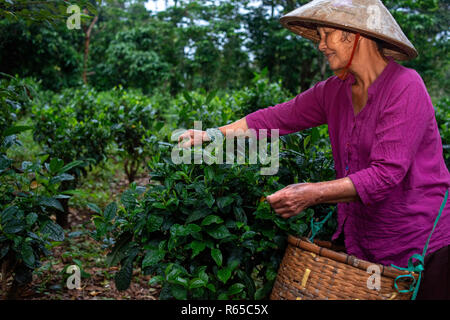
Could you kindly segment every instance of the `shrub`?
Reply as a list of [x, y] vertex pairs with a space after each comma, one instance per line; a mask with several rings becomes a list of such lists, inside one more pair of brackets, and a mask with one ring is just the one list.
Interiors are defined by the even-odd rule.
[[[64, 181], [74, 179], [66, 172], [78, 163], [71, 163], [65, 166], [62, 160], [54, 158], [44, 165], [41, 161], [31, 162], [25, 161], [21, 163], [20, 167], [16, 167], [14, 161], [6, 156], [6, 150], [17, 142], [15, 135], [11, 135], [2, 140], [0, 152], [0, 261], [2, 276], [2, 290], [4, 294], [8, 291], [8, 298], [16, 298], [19, 287], [30, 282], [32, 278], [32, 273], [34, 269], [40, 266], [40, 257], [50, 253], [46, 247], [50, 241], [61, 241], [65, 238], [63, 229], [50, 218], [53, 212], [63, 210], [60, 200], [70, 197], [59, 192], [59, 186]], [[11, 288], [7, 290], [7, 282], [10, 275], [14, 275]], [[17, 127], [14, 131], [21, 131]]]
[[117, 288], [124, 291], [130, 284], [134, 263], [140, 266], [144, 274], [154, 274], [151, 283], [159, 282], [162, 286], [160, 299], [259, 299], [268, 298], [286, 245], [286, 233], [302, 236], [308, 235], [310, 221], [320, 216], [330, 206], [319, 206], [307, 209], [298, 215], [287, 220], [278, 217], [271, 209], [264, 197], [284, 187], [277, 176], [261, 176], [259, 165], [231, 165], [227, 164], [205, 165], [174, 164], [165, 154], [164, 148], [160, 147], [161, 154], [155, 155], [149, 165], [152, 183], [145, 188], [134, 185], [122, 194], [120, 206], [113, 202], [92, 219], [96, 227], [94, 237], [108, 246], [115, 243], [107, 258], [109, 266], [120, 264], [121, 268], [115, 279]]
[[267, 76], [267, 69], [265, 69], [260, 73], [255, 73], [251, 86], [235, 92], [234, 93], [231, 98], [234, 104], [236, 104], [236, 115], [239, 119], [257, 110], [278, 104], [289, 100], [290, 95], [287, 90], [283, 89], [281, 82], [270, 82]]
[[30, 111], [31, 101], [34, 95], [36, 95], [36, 90], [38, 85], [33, 79], [22, 79], [17, 76], [13, 77], [4, 73], [0, 73], [1, 78], [0, 79], [0, 138], [6, 136], [5, 130], [12, 127], [15, 122]]
[[[33, 118], [35, 125], [34, 137], [35, 141], [43, 145], [44, 153], [53, 158], [59, 158], [66, 164], [76, 160], [84, 164], [71, 169], [69, 173], [74, 175], [75, 180], [64, 182], [62, 186], [64, 190], [73, 189], [76, 185], [79, 177], [85, 174], [90, 165], [98, 164], [106, 158], [106, 149], [111, 140], [110, 128], [107, 124], [107, 112], [100, 104], [95, 90], [86, 88], [68, 89], [59, 94], [54, 94], [49, 102], [33, 105]], [[63, 227], [67, 226], [68, 200], [63, 200], [64, 213], [58, 215], [58, 221]]]
[[106, 106], [105, 112], [108, 116], [108, 125], [111, 131], [111, 137], [117, 146], [119, 154], [124, 162], [124, 170], [130, 183], [134, 181], [137, 172], [140, 166], [144, 164], [145, 158], [150, 155], [146, 146], [152, 133], [156, 133], [163, 127], [164, 123], [160, 115], [160, 111], [154, 106], [151, 99], [142, 95], [139, 91], [124, 90], [120, 87], [107, 92], [100, 93], [98, 97], [102, 104]]

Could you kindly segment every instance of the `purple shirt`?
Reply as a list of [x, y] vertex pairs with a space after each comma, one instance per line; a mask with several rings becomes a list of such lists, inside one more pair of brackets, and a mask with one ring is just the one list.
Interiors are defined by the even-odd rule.
[[[415, 253], [421, 254], [438, 213], [446, 191], [450, 186], [450, 174], [444, 162], [442, 143], [438, 128], [432, 103], [422, 79], [416, 71], [402, 66], [389, 57], [389, 63], [368, 89], [367, 105], [355, 117], [353, 109], [351, 85], [356, 81], [352, 73], [344, 82], [335, 76], [319, 82], [290, 101], [259, 110], [246, 116], [248, 127], [255, 129], [280, 129], [280, 136], [321, 125], [328, 124], [337, 180], [348, 176], [352, 181], [361, 200], [356, 202], [338, 203], [338, 228], [332, 239], [337, 238], [343, 230], [347, 252], [361, 259], [386, 265], [393, 263], [406, 268], [408, 258]], [[429, 244], [427, 255], [442, 247], [450, 244], [450, 196]]]

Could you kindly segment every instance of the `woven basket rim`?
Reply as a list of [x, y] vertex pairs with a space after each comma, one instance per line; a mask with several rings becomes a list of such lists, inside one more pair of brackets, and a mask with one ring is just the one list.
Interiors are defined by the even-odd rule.
[[417, 281], [418, 275], [417, 273], [411, 273], [407, 271], [399, 270], [390, 266], [387, 266], [377, 263], [370, 262], [365, 260], [356, 258], [355, 256], [349, 255], [347, 253], [335, 251], [338, 247], [328, 241], [314, 240], [314, 243], [310, 242], [305, 236], [300, 238], [292, 235], [288, 235], [288, 242], [289, 244], [299, 248], [319, 255], [357, 268], [366, 271], [369, 266], [374, 265], [379, 266], [382, 276], [388, 277], [394, 279], [401, 275], [413, 274]]

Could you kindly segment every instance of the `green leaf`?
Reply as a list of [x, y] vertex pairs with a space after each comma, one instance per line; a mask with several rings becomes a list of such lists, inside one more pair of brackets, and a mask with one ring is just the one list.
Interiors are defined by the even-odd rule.
[[210, 213], [210, 211], [206, 209], [195, 209], [192, 214], [187, 217], [186, 223], [190, 223], [200, 219], [206, 216]]
[[0, 215], [0, 219], [3, 224], [8, 221], [14, 218], [14, 216], [18, 213], [19, 209], [17, 206], [10, 206], [3, 210]]
[[98, 214], [102, 214], [102, 211], [99, 206], [93, 203], [88, 203], [87, 206], [89, 208], [93, 211]]
[[228, 295], [235, 295], [243, 291], [244, 287], [245, 287], [244, 284], [240, 283], [236, 283], [229, 287], [228, 292], [227, 290]]
[[133, 262], [139, 251], [137, 248], [131, 248], [129, 252], [128, 251], [128, 256], [122, 263], [122, 267], [120, 271], [116, 274], [115, 281], [116, 286], [119, 291], [121, 291], [126, 290], [129, 286], [131, 282], [133, 270]]
[[221, 209], [222, 209], [229, 205], [234, 201], [233, 197], [228, 196], [224, 196], [217, 199], [217, 206]]
[[69, 174], [64, 173], [62, 174], [61, 174], [51, 178], [49, 183], [51, 184], [55, 184], [64, 181], [69, 181], [74, 180], [74, 178], [73, 176]]
[[50, 162], [50, 166], [49, 166], [51, 174], [52, 173], [56, 173], [63, 168], [64, 164], [64, 161], [58, 158], [52, 158]]
[[116, 214], [117, 208], [117, 204], [114, 202], [113, 202], [109, 204], [108, 205], [105, 209], [103, 213], [103, 217], [104, 217], [106, 221], [112, 221], [114, 218]]
[[319, 130], [317, 127], [315, 127], [311, 129], [311, 142], [313, 145], [320, 139], [320, 135]]
[[204, 242], [200, 241], [194, 240], [189, 245], [193, 252], [191, 258], [195, 257], [196, 256], [205, 249], [206, 245]]
[[228, 300], [229, 298], [227, 294], [226, 293], [222, 293], [218, 296], [218, 300]]
[[231, 235], [229, 231], [224, 225], [221, 225], [212, 230], [207, 231], [207, 233], [211, 236], [216, 239], [223, 239]]
[[154, 214], [150, 214], [147, 221], [147, 231], [150, 232], [158, 231], [162, 225], [164, 220], [163, 217]]
[[2, 155], [0, 155], [0, 173], [7, 169], [11, 165], [13, 161]]
[[205, 265], [204, 270], [202, 270], [198, 273], [198, 277], [204, 281], [206, 283], [208, 283], [209, 277], [205, 270], [206, 270], [206, 266]]
[[164, 278], [162, 276], [158, 275], [153, 277], [149, 280], [148, 284], [152, 286], [163, 283]]
[[204, 199], [203, 199], [205, 203], [208, 207], [208, 208], [212, 208], [213, 204], [214, 204], [215, 200], [211, 193], [208, 193]]
[[186, 288], [188, 288], [189, 284], [187, 279], [179, 276], [178, 276], [171, 280], [172, 283], [180, 285]]
[[206, 285], [206, 289], [207, 288], [211, 291], [215, 293], [216, 291], [216, 289], [214, 285], [215, 284], [209, 283]]
[[108, 266], [109, 267], [113, 266], [120, 262], [125, 256], [126, 252], [130, 247], [130, 242], [132, 238], [131, 234], [125, 233], [120, 236], [112, 250], [107, 256], [106, 258], [106, 262]]
[[187, 236], [189, 233], [189, 231], [185, 226], [177, 224], [175, 224], [171, 226], [170, 231], [171, 237], [176, 238], [176, 237]]
[[26, 216], [26, 220], [28, 225], [33, 225], [36, 221], [38, 217], [38, 215], [36, 213], [32, 212]]
[[251, 231], [251, 230], [246, 232], [241, 236], [241, 240], [244, 240], [252, 238], [256, 235], [256, 232], [255, 231]]
[[47, 235], [50, 240], [57, 241], [63, 241], [64, 239], [64, 231], [62, 227], [51, 220], [46, 221], [41, 228], [41, 233]]
[[78, 160], [70, 163], [61, 168], [58, 173], [63, 173], [68, 171], [72, 169], [73, 168], [80, 166], [84, 166], [85, 164], [85, 162], [80, 160]]
[[56, 199], [48, 197], [41, 197], [39, 201], [39, 205], [54, 208], [62, 212], [64, 212], [64, 210], [60, 202]]
[[124, 191], [121, 196], [121, 201], [127, 210], [133, 209], [136, 206], [137, 202], [136, 196], [133, 191], [134, 190], [127, 189], [129, 190]]
[[218, 270], [217, 275], [218, 279], [224, 283], [224, 284], [228, 281], [231, 276], [231, 270], [228, 268], [225, 268]]
[[8, 136], [21, 133], [22, 132], [32, 129], [35, 129], [31, 126], [14, 126], [10, 127], [3, 132], [3, 136]]
[[82, 190], [76, 189], [72, 190], [68, 190], [60, 192], [63, 194], [72, 195], [76, 195], [84, 197], [87, 197], [91, 195], [90, 193]]
[[216, 215], [210, 215], [203, 219], [203, 221], [201, 223], [202, 226], [209, 225], [213, 223], [215, 223], [219, 224], [223, 222], [223, 219]]
[[199, 278], [193, 278], [189, 283], [189, 289], [193, 289], [203, 287], [206, 285], [205, 281]]
[[9, 220], [4, 224], [3, 228], [3, 232], [7, 233], [8, 234], [14, 234], [19, 232], [23, 230], [25, 227], [24, 223], [22, 221], [15, 218]]
[[303, 146], [304, 148], [305, 153], [307, 150], [308, 145], [310, 141], [311, 137], [309, 134], [304, 140]]
[[214, 260], [219, 267], [222, 265], [222, 254], [220, 250], [216, 248], [212, 248], [214, 249], [211, 249], [211, 255]]
[[182, 286], [178, 285], [171, 285], [171, 292], [175, 299], [180, 300], [186, 300], [187, 298], [187, 289]]
[[156, 202], [151, 205], [154, 207], [160, 209], [166, 209], [166, 205], [162, 204], [164, 203], [158, 202]]
[[249, 298], [254, 300], [256, 289], [255, 283], [253, 279], [245, 272], [242, 270], [237, 270], [237, 274], [240, 279], [243, 280], [246, 288], [246, 290], [249, 296]]
[[186, 227], [186, 229], [189, 235], [190, 234], [197, 233], [201, 231], [202, 230], [201, 227], [196, 224], [188, 224]]
[[131, 259], [126, 259], [125, 264], [121, 267], [120, 271], [116, 274], [115, 278], [115, 282], [116, 288], [120, 291], [127, 290], [130, 285], [132, 277], [133, 267], [133, 263], [129, 260]]
[[183, 95], [187, 102], [191, 105], [193, 104], [193, 102], [192, 98], [186, 90], [185, 92], [184, 90]]
[[156, 264], [163, 259], [164, 259], [165, 253], [165, 251], [163, 250], [148, 250], [145, 257], [144, 258], [142, 264], [142, 268], [144, 268], [155, 265]]
[[35, 258], [33, 250], [31, 246], [26, 243], [23, 243], [21, 247], [21, 256], [25, 264], [29, 267], [33, 269], [34, 269], [35, 262]]

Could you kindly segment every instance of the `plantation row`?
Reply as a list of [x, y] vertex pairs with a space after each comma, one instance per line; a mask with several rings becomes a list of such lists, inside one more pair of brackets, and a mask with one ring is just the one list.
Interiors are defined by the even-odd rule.
[[[3, 293], [6, 289], [7, 275], [14, 275], [14, 281], [10, 291], [12, 296], [17, 288], [31, 281], [32, 271], [39, 267], [42, 256], [50, 254], [49, 242], [64, 240], [70, 198], [77, 193], [81, 178], [94, 167], [113, 157], [121, 162], [131, 186], [121, 195], [119, 202], [113, 202], [103, 208], [95, 204], [89, 205], [96, 230], [92, 235], [99, 245], [110, 249], [107, 260], [109, 266], [121, 266], [115, 280], [118, 290], [129, 288], [134, 268], [139, 268], [144, 274], [153, 275], [151, 282], [162, 284], [160, 299], [261, 299], [269, 296], [286, 244], [286, 235], [310, 236], [312, 221], [319, 221], [336, 206], [317, 205], [288, 220], [279, 218], [263, 198], [291, 183], [328, 181], [335, 178], [332, 157], [326, 125], [280, 138], [280, 169], [275, 176], [260, 175], [260, 164], [187, 164], [175, 165], [170, 158], [174, 141], [169, 140], [174, 130], [193, 127], [193, 121], [201, 121], [204, 129], [232, 122], [259, 108], [273, 105], [291, 98], [278, 84], [269, 84], [264, 73], [255, 76], [251, 87], [229, 93], [196, 91], [171, 97], [163, 93], [146, 96], [135, 90], [125, 90], [120, 87], [102, 93], [88, 87], [66, 89], [57, 93], [39, 90], [39, 85], [28, 79], [8, 78], [1, 80], [0, 155], [0, 253]], [[25, 130], [32, 130], [34, 142], [44, 151], [36, 160], [19, 161], [9, 156], [11, 147], [19, 144], [18, 135]], [[444, 98], [435, 104], [437, 121], [441, 132], [447, 166], [450, 159], [449, 100]], [[335, 213], [316, 237], [328, 239], [334, 230], [336, 223]], [[132, 183], [141, 167], [148, 173], [151, 179], [145, 188]]]

